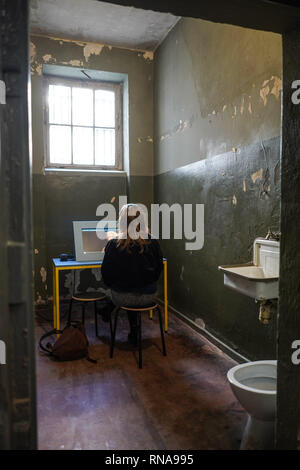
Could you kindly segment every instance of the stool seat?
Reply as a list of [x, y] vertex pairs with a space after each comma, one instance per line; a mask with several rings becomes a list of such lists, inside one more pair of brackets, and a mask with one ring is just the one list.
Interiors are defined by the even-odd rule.
[[157, 308], [159, 306], [156, 303], [154, 304], [145, 306], [136, 307], [138, 306], [133, 307], [129, 306], [121, 306], [120, 308], [124, 310], [130, 311], [134, 311], [139, 312], [153, 310]]
[[[80, 293], [72, 295], [70, 300], [68, 317], [67, 324], [71, 324], [72, 308], [75, 301], [81, 303], [82, 309], [82, 323], [85, 324], [85, 310], [86, 306], [90, 303], [94, 303], [95, 326], [95, 333], [98, 338], [98, 320], [97, 301], [101, 301], [106, 299], [106, 297], [103, 293], [97, 292], [89, 292], [87, 293]], [[110, 329], [112, 335], [112, 323], [110, 317]]]
[[81, 302], [89, 302], [102, 300], [106, 298], [106, 296], [102, 293], [92, 292], [88, 292], [90, 293], [84, 293], [80, 294], [80, 293], [73, 295], [72, 294], [72, 299]]
[[157, 311], [159, 320], [160, 332], [161, 333], [162, 349], [163, 355], [166, 356], [166, 350], [163, 330], [161, 309], [160, 305], [156, 303], [152, 303], [151, 305], [133, 306], [116, 306], [114, 310], [115, 314], [114, 326], [112, 330], [111, 343], [110, 352], [110, 356], [112, 359], [113, 355], [116, 333], [118, 317], [119, 310], [124, 310], [128, 312], [136, 312], [137, 318], [138, 343], [139, 357], [139, 367], [141, 370], [142, 366], [142, 327], [141, 322], [142, 312], [149, 311]]

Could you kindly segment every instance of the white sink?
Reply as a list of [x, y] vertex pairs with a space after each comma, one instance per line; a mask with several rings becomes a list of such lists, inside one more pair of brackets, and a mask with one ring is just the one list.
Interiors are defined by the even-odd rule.
[[247, 264], [220, 266], [218, 267], [224, 274], [224, 285], [253, 298], [260, 300], [265, 300], [278, 298], [279, 270], [280, 241], [258, 238], [254, 241], [253, 254], [253, 261]]

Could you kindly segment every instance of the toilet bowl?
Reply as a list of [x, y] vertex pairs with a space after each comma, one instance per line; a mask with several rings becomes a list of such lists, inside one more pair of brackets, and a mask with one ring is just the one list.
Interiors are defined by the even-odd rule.
[[235, 366], [228, 371], [227, 375], [232, 391], [240, 403], [249, 415], [240, 448], [249, 450], [268, 449], [274, 448], [274, 433], [276, 404], [277, 360], [266, 360], [246, 363]]

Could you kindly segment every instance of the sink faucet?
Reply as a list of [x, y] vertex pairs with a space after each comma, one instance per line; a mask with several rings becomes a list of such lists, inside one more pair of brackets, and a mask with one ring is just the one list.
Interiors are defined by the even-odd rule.
[[269, 227], [268, 232], [265, 238], [265, 239], [270, 240], [274, 240], [279, 241], [280, 239], [280, 234], [281, 236], [280, 232], [272, 232], [272, 231]]

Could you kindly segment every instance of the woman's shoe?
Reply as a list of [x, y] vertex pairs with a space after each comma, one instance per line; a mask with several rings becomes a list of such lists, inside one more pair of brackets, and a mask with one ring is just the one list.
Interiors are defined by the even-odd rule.
[[100, 308], [98, 312], [104, 322], [108, 323], [110, 320], [111, 314], [115, 307], [115, 305], [111, 302], [110, 302], [106, 304], [101, 308]]

